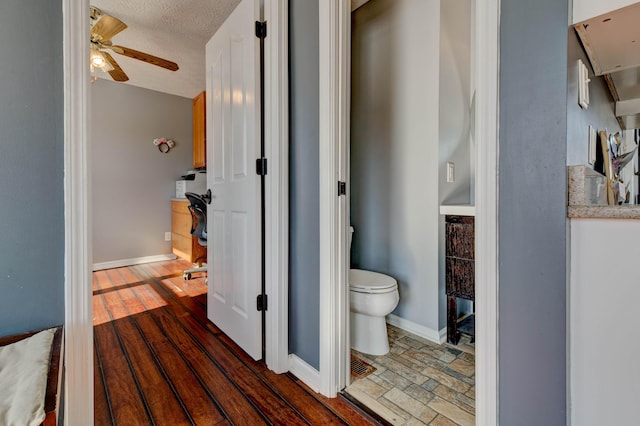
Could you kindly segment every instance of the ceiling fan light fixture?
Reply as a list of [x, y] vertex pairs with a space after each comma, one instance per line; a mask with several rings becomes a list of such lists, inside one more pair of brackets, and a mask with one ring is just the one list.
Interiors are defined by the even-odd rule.
[[134, 59], [141, 61], [172, 71], [176, 71], [179, 69], [178, 65], [174, 62], [126, 47], [122, 46], [113, 46], [112, 37], [118, 34], [127, 28], [126, 24], [120, 20], [112, 16], [104, 14], [97, 8], [91, 6], [90, 26], [90, 66], [91, 74], [95, 77], [98, 72], [108, 73], [112, 80], [120, 82], [124, 82], [130, 79], [107, 50]]
[[90, 55], [90, 61], [91, 73], [97, 70], [101, 71], [106, 72], [110, 71], [114, 69], [105, 56], [102, 52], [96, 49], [92, 49]]

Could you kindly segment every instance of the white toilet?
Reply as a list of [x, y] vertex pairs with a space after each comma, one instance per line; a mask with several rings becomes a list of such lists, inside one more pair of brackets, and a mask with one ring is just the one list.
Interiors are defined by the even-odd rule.
[[[360, 352], [372, 355], [383, 355], [389, 352], [389, 347], [385, 317], [394, 310], [399, 301], [399, 296], [397, 282], [394, 278], [383, 274], [365, 270], [351, 269], [349, 273], [350, 301], [350, 319], [351, 347]], [[351, 248], [352, 235], [355, 230], [350, 226], [349, 241], [349, 248]]]

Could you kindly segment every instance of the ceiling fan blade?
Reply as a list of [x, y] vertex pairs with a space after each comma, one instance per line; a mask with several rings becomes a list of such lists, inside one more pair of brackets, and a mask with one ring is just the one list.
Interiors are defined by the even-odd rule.
[[102, 53], [106, 58], [108, 62], [113, 66], [113, 70], [109, 71], [108, 72], [114, 81], [123, 82], [129, 80], [128, 76], [124, 72], [119, 65], [111, 55], [107, 52], [102, 51]]
[[112, 50], [115, 52], [131, 58], [139, 60], [164, 68], [172, 71], [176, 71], [179, 69], [178, 65], [174, 62], [161, 58], [142, 52], [122, 46], [111, 46]]
[[110, 40], [114, 36], [128, 27], [128, 26], [118, 19], [109, 15], [103, 15], [95, 25], [91, 29], [91, 34], [92, 38], [97, 37], [101, 40]]

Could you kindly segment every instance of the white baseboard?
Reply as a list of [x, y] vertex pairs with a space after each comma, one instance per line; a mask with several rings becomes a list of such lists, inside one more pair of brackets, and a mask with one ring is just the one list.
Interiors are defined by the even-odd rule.
[[160, 261], [173, 260], [178, 257], [174, 254], [161, 254], [163, 255], [158, 255], [135, 258], [118, 260], [98, 263], [93, 264], [93, 271], [97, 271], [102, 270], [135, 265]]
[[412, 333], [435, 343], [440, 344], [446, 341], [446, 327], [440, 330], [436, 330], [416, 323], [406, 319], [391, 314], [386, 317], [386, 322], [401, 329]]
[[294, 354], [289, 354], [289, 364], [288, 362], [289, 371], [309, 387], [315, 392], [319, 393], [320, 385], [320, 372], [308, 364], [303, 360]]

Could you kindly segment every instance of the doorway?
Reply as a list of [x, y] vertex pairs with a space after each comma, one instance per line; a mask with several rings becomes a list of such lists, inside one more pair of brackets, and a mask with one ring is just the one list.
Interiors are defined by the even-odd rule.
[[[345, 178], [345, 161], [347, 157], [349, 112], [348, 103], [349, 92], [350, 30], [350, 11], [348, 6], [320, 3], [320, 145], [326, 149], [320, 151], [321, 189], [320, 245], [321, 249], [321, 283], [320, 306], [321, 342], [320, 369], [322, 376], [321, 391], [328, 395], [335, 394], [349, 382], [348, 310], [347, 276], [348, 262], [346, 240], [348, 226], [348, 209], [334, 194], [335, 177]], [[497, 199], [496, 185], [497, 145], [498, 2], [483, 2], [477, 6], [473, 14], [475, 27], [473, 53], [483, 61], [478, 63], [472, 74], [477, 89], [474, 107], [475, 118], [476, 170], [475, 192], [476, 216], [476, 306], [478, 314], [476, 320], [477, 355], [476, 384], [478, 397], [476, 408], [477, 424], [495, 424], [497, 416], [497, 243], [496, 213]]]
[[[88, 64], [89, 1], [63, 0], [63, 25], [65, 100], [65, 335], [66, 342], [65, 417], [69, 424], [91, 424], [93, 420], [93, 342], [91, 294], [91, 269], [92, 259], [91, 248], [90, 167], [89, 157], [90, 113], [88, 87], [90, 79]], [[264, 18], [270, 22], [270, 38], [267, 42], [268, 52], [265, 58], [267, 86], [265, 100], [271, 113], [265, 122], [267, 130], [267, 154], [271, 159], [270, 166], [271, 178], [267, 180], [267, 190], [271, 195], [267, 201], [267, 238], [269, 242], [267, 261], [267, 290], [270, 294], [271, 315], [267, 315], [267, 348], [266, 365], [276, 373], [287, 372], [287, 291], [281, 284], [285, 282], [287, 246], [280, 230], [287, 228], [278, 212], [286, 210], [286, 180], [280, 178], [282, 167], [286, 176], [287, 149], [268, 141], [286, 141], [287, 130], [285, 118], [287, 104], [280, 99], [286, 99], [286, 82], [279, 78], [282, 70], [287, 68], [286, 32], [287, 18], [286, 0], [264, 1]]]
[[[448, 420], [463, 424], [474, 424], [474, 346], [468, 338], [460, 347], [444, 344], [441, 336], [446, 331], [444, 281], [444, 217], [438, 212], [441, 204], [471, 204], [473, 196], [470, 125], [470, 109], [473, 90], [471, 83], [471, 60], [472, 2], [468, 0], [404, 2], [372, 0], [352, 12], [351, 42], [350, 223], [354, 229], [351, 247], [350, 289], [354, 287], [355, 269], [381, 273], [396, 280], [400, 302], [387, 317], [390, 351], [384, 355], [372, 348], [351, 352], [351, 366], [365, 363], [375, 367], [374, 372], [360, 379], [352, 370], [352, 382], [344, 391], [392, 423], [410, 420], [429, 424]], [[359, 348], [362, 320], [350, 326], [352, 348]], [[448, 183], [444, 172], [447, 162], [455, 162], [455, 180]], [[372, 290], [371, 300], [390, 297], [388, 293]], [[351, 301], [362, 298], [360, 291], [351, 291]], [[362, 282], [375, 289], [381, 282]]]

